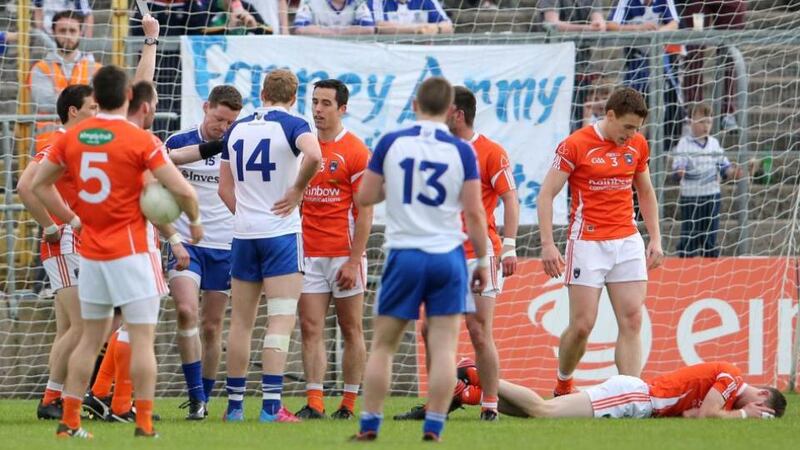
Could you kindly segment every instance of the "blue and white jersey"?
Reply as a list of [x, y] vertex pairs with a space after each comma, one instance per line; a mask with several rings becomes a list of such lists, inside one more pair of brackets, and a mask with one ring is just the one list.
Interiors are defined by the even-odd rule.
[[[179, 165], [178, 169], [184, 177], [194, 188], [198, 195], [199, 209], [204, 228], [204, 238], [195, 246], [207, 248], [230, 250], [233, 233], [233, 216], [218, 195], [220, 156], [213, 156], [206, 159], [187, 164]], [[172, 135], [166, 140], [165, 145], [168, 151], [179, 149], [188, 146], [206, 142], [198, 126], [185, 130], [179, 131]], [[185, 215], [181, 215], [174, 224], [184, 242], [188, 242], [191, 235], [189, 228], [189, 222]]]
[[369, 8], [366, 4], [364, 0], [345, 0], [344, 5], [340, 8], [333, 5], [330, 0], [302, 0], [295, 15], [294, 27], [303, 27], [311, 25], [316, 25], [324, 27], [339, 27], [357, 26], [374, 27], [374, 21]]
[[392, 249], [417, 249], [430, 253], [446, 253], [462, 245], [466, 237], [462, 230], [462, 205], [460, 197], [464, 181], [479, 178], [475, 154], [470, 144], [450, 134], [445, 124], [427, 121], [419, 121], [411, 127], [388, 133], [382, 137], [376, 146], [367, 168], [372, 171], [383, 176], [386, 196], [386, 247]]
[[644, 0], [618, 0], [617, 4], [613, 7], [609, 16], [608, 20], [620, 24], [629, 24], [656, 23], [660, 25], [664, 25], [673, 21], [679, 21], [680, 16], [678, 14], [673, 0], [650, 0], [649, 2]]
[[708, 136], [705, 141], [699, 140], [691, 136], [684, 136], [673, 151], [673, 170], [684, 170], [684, 175], [680, 183], [680, 196], [709, 196], [721, 193], [720, 182], [721, 176], [731, 165], [717, 139], [712, 136]]
[[223, 138], [222, 160], [230, 163], [230, 169], [235, 185], [236, 208], [234, 218], [233, 237], [239, 239], [260, 239], [302, 232], [299, 208], [286, 217], [280, 217], [271, 212], [275, 203], [283, 198], [288, 189], [295, 183], [298, 174], [300, 150], [297, 146], [298, 137], [306, 133], [313, 134], [307, 120], [280, 107], [261, 108], [234, 123]]
[[417, 24], [451, 22], [438, 0], [370, 0], [369, 6], [373, 13], [376, 22], [390, 22], [408, 25]]

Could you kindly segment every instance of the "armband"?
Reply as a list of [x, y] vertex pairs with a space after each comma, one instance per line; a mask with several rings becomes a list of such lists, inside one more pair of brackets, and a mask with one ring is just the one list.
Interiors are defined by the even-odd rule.
[[198, 147], [200, 155], [202, 159], [206, 159], [210, 157], [218, 154], [222, 152], [223, 148], [223, 144], [221, 140], [216, 140], [199, 144]]

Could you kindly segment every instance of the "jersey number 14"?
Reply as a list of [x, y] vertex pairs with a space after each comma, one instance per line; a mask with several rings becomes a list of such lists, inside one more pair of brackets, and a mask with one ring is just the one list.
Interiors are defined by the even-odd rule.
[[276, 170], [276, 164], [270, 161], [270, 139], [261, 139], [255, 147], [246, 164], [244, 162], [244, 139], [239, 139], [231, 146], [236, 153], [236, 164], [238, 181], [244, 181], [244, 172], [260, 172], [262, 181], [267, 182], [271, 181], [271, 172]]

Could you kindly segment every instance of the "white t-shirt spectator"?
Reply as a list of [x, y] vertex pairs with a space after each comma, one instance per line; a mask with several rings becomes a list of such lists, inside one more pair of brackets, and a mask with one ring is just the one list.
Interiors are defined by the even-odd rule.
[[686, 171], [680, 183], [680, 195], [687, 197], [709, 196], [721, 193], [720, 184], [721, 175], [731, 164], [725, 155], [718, 140], [712, 136], [707, 137], [705, 143], [691, 136], [684, 136], [673, 151], [673, 171], [681, 170]]
[[265, 24], [271, 27], [274, 35], [281, 34], [281, 29], [279, 13], [279, 0], [246, 0], [258, 13]]
[[341, 9], [336, 9], [332, 3], [328, 0], [302, 0], [295, 17], [294, 24], [295, 27], [303, 27], [311, 25], [340, 28], [352, 26], [357, 26], [374, 27], [374, 20], [367, 4], [362, 0], [346, 0]]
[[71, 10], [80, 12], [84, 17], [92, 14], [92, 10], [89, 4], [89, 0], [34, 0], [33, 2], [35, 8], [41, 8], [43, 11], [43, 29], [48, 33], [52, 34], [52, 19], [55, 14], [62, 11]]
[[372, 11], [376, 22], [391, 22], [406, 25], [432, 23], [451, 22], [438, 0], [370, 0], [370, 8]]

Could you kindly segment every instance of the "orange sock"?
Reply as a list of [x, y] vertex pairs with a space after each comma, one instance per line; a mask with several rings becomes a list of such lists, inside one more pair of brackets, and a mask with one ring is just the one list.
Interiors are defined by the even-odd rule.
[[462, 403], [466, 405], [476, 405], [481, 404], [482, 390], [479, 386], [471, 385], [467, 385], [465, 389], [462, 392], [460, 398]]
[[136, 411], [136, 426], [148, 434], [153, 432], [152, 420], [153, 400], [142, 400], [138, 399], [135, 401]]
[[355, 407], [355, 403], [358, 395], [359, 385], [345, 385], [342, 401], [340, 407], [346, 408], [353, 413]]
[[[51, 386], [51, 382], [48, 382], [48, 386], [45, 391], [42, 400], [42, 404], [48, 405], [61, 397], [62, 390], [53, 389]], [[63, 385], [62, 388], [63, 390]]]
[[119, 332], [113, 332], [108, 342], [107, 348], [96, 377], [95, 382], [92, 387], [92, 394], [100, 398], [108, 397], [111, 393], [111, 388], [114, 377], [115, 367], [115, 355]]
[[492, 396], [484, 395], [480, 400], [482, 410], [486, 410], [488, 409], [497, 411], [498, 407], [498, 396]]
[[316, 386], [311, 388], [307, 387], [306, 391], [307, 401], [308, 406], [314, 409], [319, 412], [324, 412], [325, 408], [323, 398], [323, 391], [320, 385], [318, 389]]
[[574, 384], [572, 378], [566, 380], [558, 379], [554, 393], [555, 396], [567, 395], [573, 392], [574, 388]]
[[117, 340], [115, 348], [115, 354], [114, 358], [115, 364], [115, 383], [111, 406], [113, 412], [118, 415], [128, 412], [131, 408], [131, 404], [133, 391], [133, 387], [130, 375], [130, 367], [131, 351], [129, 343], [121, 340]]
[[63, 409], [62, 422], [70, 428], [75, 429], [79, 428], [81, 424], [80, 419], [80, 413], [83, 399], [69, 395], [63, 395]]

